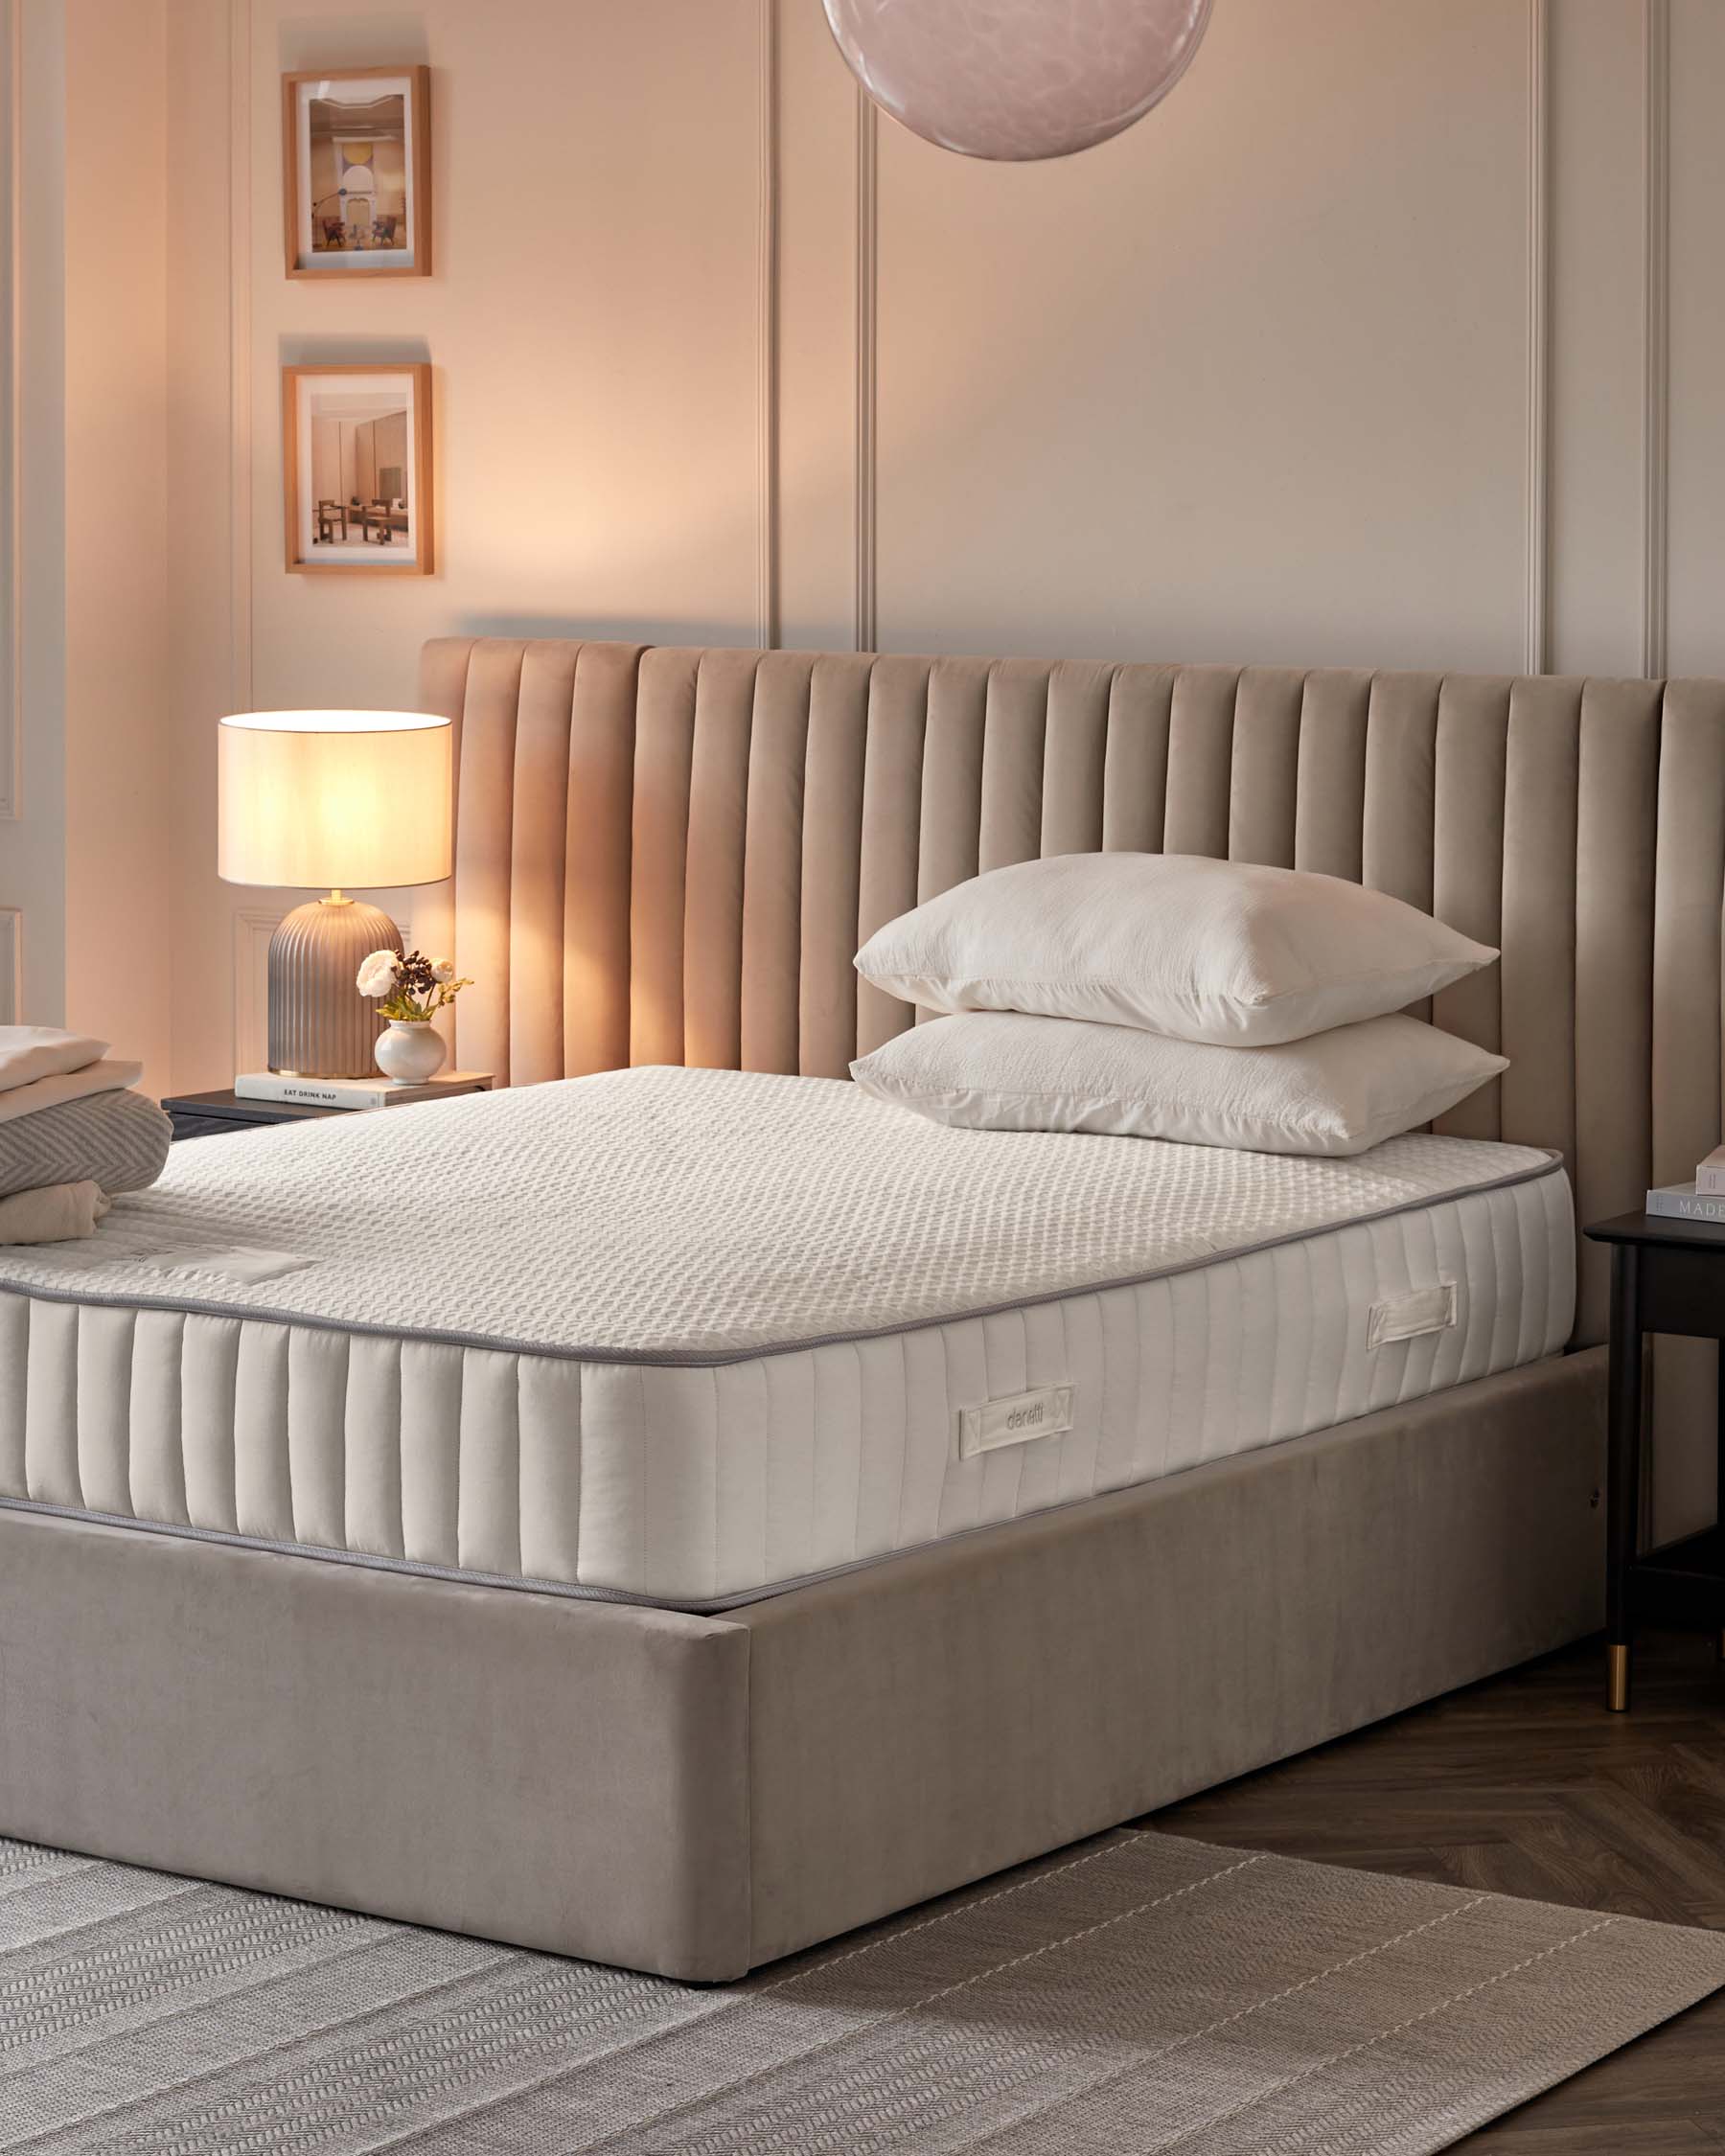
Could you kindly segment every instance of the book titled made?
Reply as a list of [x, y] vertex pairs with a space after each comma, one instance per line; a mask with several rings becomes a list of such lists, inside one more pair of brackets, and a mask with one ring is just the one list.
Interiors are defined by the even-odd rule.
[[337, 1079], [307, 1077], [267, 1071], [242, 1074], [235, 1079], [233, 1090], [238, 1098], [343, 1110], [369, 1111], [475, 1092], [492, 1088], [492, 1074], [455, 1071], [422, 1083], [401, 1083], [383, 1076]]
[[1717, 1196], [1699, 1191], [1693, 1182], [1650, 1188], [1646, 1193], [1644, 1210], [1647, 1215], [1725, 1226], [1725, 1195]]

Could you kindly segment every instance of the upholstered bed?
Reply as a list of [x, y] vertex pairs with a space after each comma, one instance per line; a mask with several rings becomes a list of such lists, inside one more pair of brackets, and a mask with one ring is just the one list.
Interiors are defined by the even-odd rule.
[[[1598, 1611], [1602, 1285], [1574, 1232], [1717, 1138], [1719, 950], [1725, 688], [441, 643], [427, 649], [425, 698], [461, 727], [457, 878], [415, 913], [418, 941], [455, 946], [469, 974], [458, 1054], [527, 1089], [379, 1119], [181, 1149], [160, 1191], [126, 1203], [95, 1245], [10, 1258], [0, 1278], [0, 1826], [8, 1832], [694, 1978], [724, 1977], [1578, 1636]], [[915, 1014], [856, 979], [850, 955], [879, 923], [982, 867], [1098, 846], [1201, 852], [1324, 870], [1386, 888], [1505, 951], [1502, 967], [1440, 992], [1429, 1015], [1512, 1063], [1437, 1127], [1353, 1161], [1269, 1161], [1224, 1185], [1207, 1150], [1144, 1140], [948, 1132], [836, 1081]], [[449, 1192], [454, 1252], [404, 1257], [364, 1195], [438, 1132], [468, 1165]], [[1659, 1372], [1680, 1478], [1659, 1493], [1672, 1521], [1711, 1501], [1690, 1365]]]

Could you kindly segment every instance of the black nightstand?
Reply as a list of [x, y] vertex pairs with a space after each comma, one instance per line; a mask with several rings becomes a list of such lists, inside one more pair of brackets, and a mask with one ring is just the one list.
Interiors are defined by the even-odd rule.
[[[1628, 1706], [1631, 1646], [1637, 1621], [1720, 1634], [1725, 1626], [1725, 1227], [1636, 1213], [1587, 1227], [1587, 1236], [1612, 1246], [1608, 1434], [1607, 1705], [1620, 1712]], [[1638, 1554], [1642, 1463], [1643, 1335], [1647, 1332], [1711, 1339], [1721, 1344], [1720, 1397], [1717, 1430], [1721, 1524], [1660, 1548]]]
[[322, 1119], [355, 1112], [299, 1104], [239, 1098], [231, 1089], [165, 1098], [160, 1104], [171, 1118], [174, 1141], [215, 1135], [222, 1135], [288, 1122]]

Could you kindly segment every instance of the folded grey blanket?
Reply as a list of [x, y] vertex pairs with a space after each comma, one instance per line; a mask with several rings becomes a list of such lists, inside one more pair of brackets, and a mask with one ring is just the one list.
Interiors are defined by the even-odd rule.
[[158, 1179], [172, 1141], [172, 1122], [157, 1105], [142, 1093], [128, 1089], [100, 1092], [0, 1122], [0, 1199], [19, 1191], [91, 1181], [109, 1196], [145, 1189]]

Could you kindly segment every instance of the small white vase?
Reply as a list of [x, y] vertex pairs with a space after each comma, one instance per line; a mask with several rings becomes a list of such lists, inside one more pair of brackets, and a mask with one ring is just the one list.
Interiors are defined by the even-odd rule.
[[445, 1041], [428, 1021], [392, 1021], [375, 1044], [375, 1059], [380, 1070], [398, 1083], [420, 1084], [432, 1079], [443, 1066], [447, 1052]]

